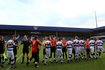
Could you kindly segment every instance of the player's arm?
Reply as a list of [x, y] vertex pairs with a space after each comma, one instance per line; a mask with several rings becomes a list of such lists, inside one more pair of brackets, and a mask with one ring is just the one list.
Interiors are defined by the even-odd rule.
[[8, 45], [10, 44], [9, 40], [6, 45], [6, 49], [8, 49]]
[[15, 44], [17, 50], [18, 48], [19, 50], [19, 44], [17, 40]]
[[45, 48], [45, 41], [43, 39], [42, 43], [42, 47]]
[[6, 47], [6, 41], [4, 41], [4, 50]]
[[62, 47], [63, 49], [64, 45], [62, 42]]
[[37, 41], [38, 45], [42, 46], [40, 45], [42, 45], [40, 41]]
[[67, 41], [65, 45], [66, 46], [66, 50], [68, 45], [67, 43]]

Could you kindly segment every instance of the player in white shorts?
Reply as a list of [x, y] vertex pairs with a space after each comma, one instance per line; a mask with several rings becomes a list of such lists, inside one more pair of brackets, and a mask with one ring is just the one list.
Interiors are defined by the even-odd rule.
[[15, 44], [13, 40], [13, 35], [12, 37], [11, 35], [10, 40], [8, 40], [7, 45], [7, 57], [3, 63], [3, 64], [9, 59], [11, 59], [11, 68], [15, 68], [14, 63], [14, 58], [13, 47]]
[[64, 46], [60, 38], [56, 43], [56, 59], [55, 57], [57, 63], [58, 61], [58, 56], [60, 56], [61, 63], [63, 63], [63, 56], [62, 47]]
[[70, 40], [69, 39], [66, 43], [67, 48], [68, 52], [68, 59], [67, 59], [69, 63], [72, 59], [72, 54], [73, 42]]
[[91, 55], [90, 56], [91, 58], [95, 57], [95, 50], [94, 52], [95, 48], [94, 50], [95, 46], [95, 40], [93, 40], [93, 38], [89, 41], [88, 45], [89, 43], [90, 51]]
[[79, 40], [79, 47], [80, 47], [79, 51], [81, 58], [84, 58], [85, 56], [85, 41], [83, 40]]
[[50, 57], [51, 51], [51, 47], [52, 45], [50, 40], [49, 39], [48, 37], [44, 44], [45, 50], [46, 55], [45, 53], [44, 65], [48, 64], [47, 63], [47, 59], [50, 58], [50, 62], [52, 63], [52, 59]]
[[99, 58], [97, 57], [101, 55], [101, 52], [105, 52], [104, 48], [103, 47], [103, 41], [100, 39], [98, 37], [95, 43], [97, 48], [97, 52], [96, 57]]
[[75, 59], [78, 60], [79, 58], [79, 41], [77, 36], [76, 36], [74, 41], [73, 39], [73, 43], [75, 52]]

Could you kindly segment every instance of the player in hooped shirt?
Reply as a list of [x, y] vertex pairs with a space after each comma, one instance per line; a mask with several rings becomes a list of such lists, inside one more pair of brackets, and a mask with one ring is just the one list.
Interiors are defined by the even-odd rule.
[[85, 40], [84, 42], [83, 38], [80, 38], [83, 40], [79, 40], [79, 48], [80, 46], [79, 52], [81, 56], [81, 58], [85, 58]]
[[77, 36], [75, 36], [75, 40], [73, 40], [73, 42], [75, 53], [75, 59], [78, 60], [79, 58], [79, 41]]
[[49, 39], [48, 37], [44, 44], [45, 50], [46, 55], [45, 53], [44, 65], [48, 64], [47, 63], [47, 59], [50, 58], [50, 60], [51, 64], [52, 62], [52, 58], [49, 57], [51, 56], [51, 47], [52, 45], [50, 40]]
[[60, 38], [56, 43], [56, 62], [58, 62], [58, 56], [60, 56], [61, 63], [63, 63], [63, 56], [62, 47], [64, 46]]
[[91, 39], [88, 44], [89, 44], [90, 50], [90, 54], [91, 52], [90, 56], [91, 58], [95, 57], [95, 41], [92, 37]]
[[67, 59], [69, 63], [72, 59], [72, 53], [73, 43], [70, 38], [66, 43], [67, 48], [68, 52], [68, 59]]
[[4, 60], [2, 64], [3, 64], [9, 59], [11, 59], [11, 63], [9, 64], [11, 64], [11, 68], [15, 68], [16, 66], [14, 64], [15, 60], [14, 62], [14, 55], [13, 48], [15, 44], [13, 40], [13, 36], [10, 36], [10, 40], [8, 40], [7, 45], [7, 58]]
[[100, 56], [102, 51], [103, 52], [105, 53], [105, 51], [103, 47], [103, 41], [100, 39], [98, 37], [95, 43], [97, 48], [97, 53], [96, 55], [97, 59], [99, 55]]

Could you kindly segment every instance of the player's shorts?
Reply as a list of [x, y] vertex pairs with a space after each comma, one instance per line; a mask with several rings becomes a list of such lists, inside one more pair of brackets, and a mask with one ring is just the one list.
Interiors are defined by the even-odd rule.
[[3, 54], [5, 50], [0, 48], [0, 54]]
[[67, 51], [66, 48], [62, 48], [62, 52], [66, 52]]
[[58, 56], [62, 56], [63, 54], [62, 49], [56, 49], [56, 55]]
[[79, 54], [79, 47], [74, 47], [75, 51], [75, 54]]
[[54, 46], [51, 47], [51, 52], [56, 52], [56, 47]]
[[71, 55], [72, 55], [72, 48], [68, 48], [68, 54]]
[[44, 47], [43, 49], [43, 55], [45, 55], [46, 54], [45, 49]]
[[81, 53], [85, 53], [85, 51], [84, 47], [80, 47], [79, 52]]
[[88, 48], [86, 48], [86, 53], [89, 53], [90, 51], [90, 49]]
[[14, 55], [17, 55], [17, 50], [12, 51], [14, 52]]
[[102, 52], [100, 51], [104, 52], [104, 48], [102, 46], [98, 46], [97, 48], [97, 52]]
[[75, 54], [75, 50], [76, 49], [72, 48], [72, 53]]
[[29, 52], [29, 50], [27, 49], [23, 49], [23, 54], [26, 54], [24, 53], [28, 54]]
[[94, 51], [94, 47], [92, 46], [90, 46], [90, 51], [93, 55]]
[[14, 59], [14, 55], [13, 51], [7, 51], [7, 58], [9, 58]]
[[50, 48], [46, 48], [45, 50], [46, 54], [46, 58], [50, 57], [51, 49]]

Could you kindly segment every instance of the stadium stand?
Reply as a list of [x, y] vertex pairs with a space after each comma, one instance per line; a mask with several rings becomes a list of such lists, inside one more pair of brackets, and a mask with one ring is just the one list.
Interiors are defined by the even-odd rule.
[[33, 35], [38, 35], [40, 40], [42, 40], [44, 36], [53, 35], [53, 36], [62, 37], [66, 37], [66, 38], [70, 37], [74, 37], [75, 35], [81, 37], [83, 36], [85, 38], [90, 37], [95, 35], [99, 35], [100, 33], [100, 35], [105, 34], [104, 30], [105, 32], [105, 27], [101, 27], [95, 28], [91, 29], [93, 28], [76, 28], [62, 27], [55, 27], [41, 26], [28, 26], [14, 25], [0, 25], [0, 35], [4, 35], [5, 36], [5, 40], [8, 40], [9, 35], [20, 35], [19, 39], [17, 40], [21, 41], [22, 40], [22, 36], [24, 35], [28, 35], [30, 37]]

